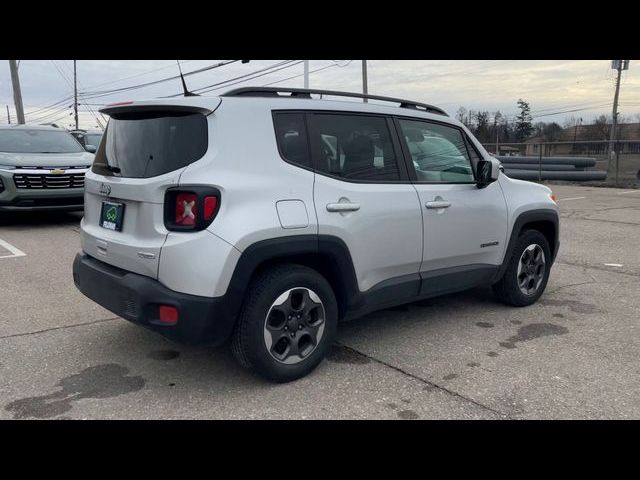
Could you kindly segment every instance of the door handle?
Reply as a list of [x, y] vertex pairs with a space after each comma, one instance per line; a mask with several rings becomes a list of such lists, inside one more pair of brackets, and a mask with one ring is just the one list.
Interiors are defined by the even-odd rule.
[[356, 203], [341, 202], [339, 203], [329, 203], [326, 207], [327, 211], [332, 212], [349, 212], [356, 211], [360, 209], [360, 204]]
[[451, 206], [451, 203], [447, 201], [440, 200], [438, 201], [432, 201], [428, 202], [425, 204], [426, 208], [431, 209], [436, 209], [447, 208]]

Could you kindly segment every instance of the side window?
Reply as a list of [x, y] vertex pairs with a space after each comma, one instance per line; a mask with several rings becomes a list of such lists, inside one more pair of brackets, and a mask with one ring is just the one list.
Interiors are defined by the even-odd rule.
[[474, 182], [472, 164], [462, 132], [456, 128], [434, 123], [410, 120], [399, 120], [403, 136], [411, 155], [416, 172], [418, 181], [427, 182], [461, 183]]
[[311, 162], [309, 152], [305, 122], [304, 117], [304, 113], [286, 113], [274, 113], [274, 121], [277, 144], [281, 155], [288, 162], [305, 167], [311, 168]]
[[339, 177], [346, 180], [377, 181], [395, 181], [400, 180], [400, 173], [397, 158], [394, 151], [386, 119], [376, 116], [313, 113], [310, 117], [310, 131], [313, 136], [318, 149], [318, 163], [315, 168], [317, 172]]

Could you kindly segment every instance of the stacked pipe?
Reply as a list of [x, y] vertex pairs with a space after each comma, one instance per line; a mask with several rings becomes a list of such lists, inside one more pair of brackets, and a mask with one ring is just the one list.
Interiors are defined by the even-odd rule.
[[512, 178], [527, 180], [554, 180], [577, 181], [602, 181], [606, 179], [607, 172], [602, 170], [587, 170], [597, 164], [595, 158], [573, 157], [542, 157], [542, 161], [540, 164], [540, 157], [526, 156], [495, 156], [503, 165], [506, 175]]

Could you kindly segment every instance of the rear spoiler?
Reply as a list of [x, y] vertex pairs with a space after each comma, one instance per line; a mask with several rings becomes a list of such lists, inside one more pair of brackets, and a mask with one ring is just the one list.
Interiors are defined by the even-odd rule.
[[166, 111], [187, 112], [200, 113], [206, 116], [214, 112], [219, 106], [221, 102], [221, 98], [203, 97], [190, 97], [186, 103], [184, 99], [177, 101], [154, 101], [120, 102], [107, 105], [99, 110], [100, 113], [112, 116], [120, 113], [157, 111], [159, 110]]

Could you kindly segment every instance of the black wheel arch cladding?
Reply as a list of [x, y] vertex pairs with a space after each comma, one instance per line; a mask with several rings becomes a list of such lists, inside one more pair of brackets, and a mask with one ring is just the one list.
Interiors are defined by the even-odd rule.
[[508, 263], [519, 238], [523, 231], [530, 229], [539, 231], [544, 235], [548, 242], [551, 253], [551, 258], [549, 264], [549, 269], [556, 257], [559, 247], [559, 219], [558, 212], [552, 209], [536, 209], [527, 211], [521, 213], [514, 222], [506, 249], [504, 255], [502, 264], [494, 277], [494, 282], [499, 280], [504, 274], [508, 267]]
[[296, 263], [310, 267], [322, 274], [329, 281], [338, 302], [339, 310], [341, 315], [348, 309], [353, 307], [352, 302], [359, 298], [358, 284], [352, 259], [347, 246], [342, 240], [334, 236], [310, 234], [311, 235], [293, 235], [264, 240], [255, 243], [244, 250], [237, 264], [229, 284], [227, 293], [232, 304], [231, 310], [237, 318], [246, 291], [253, 277], [261, 271], [279, 263]]

